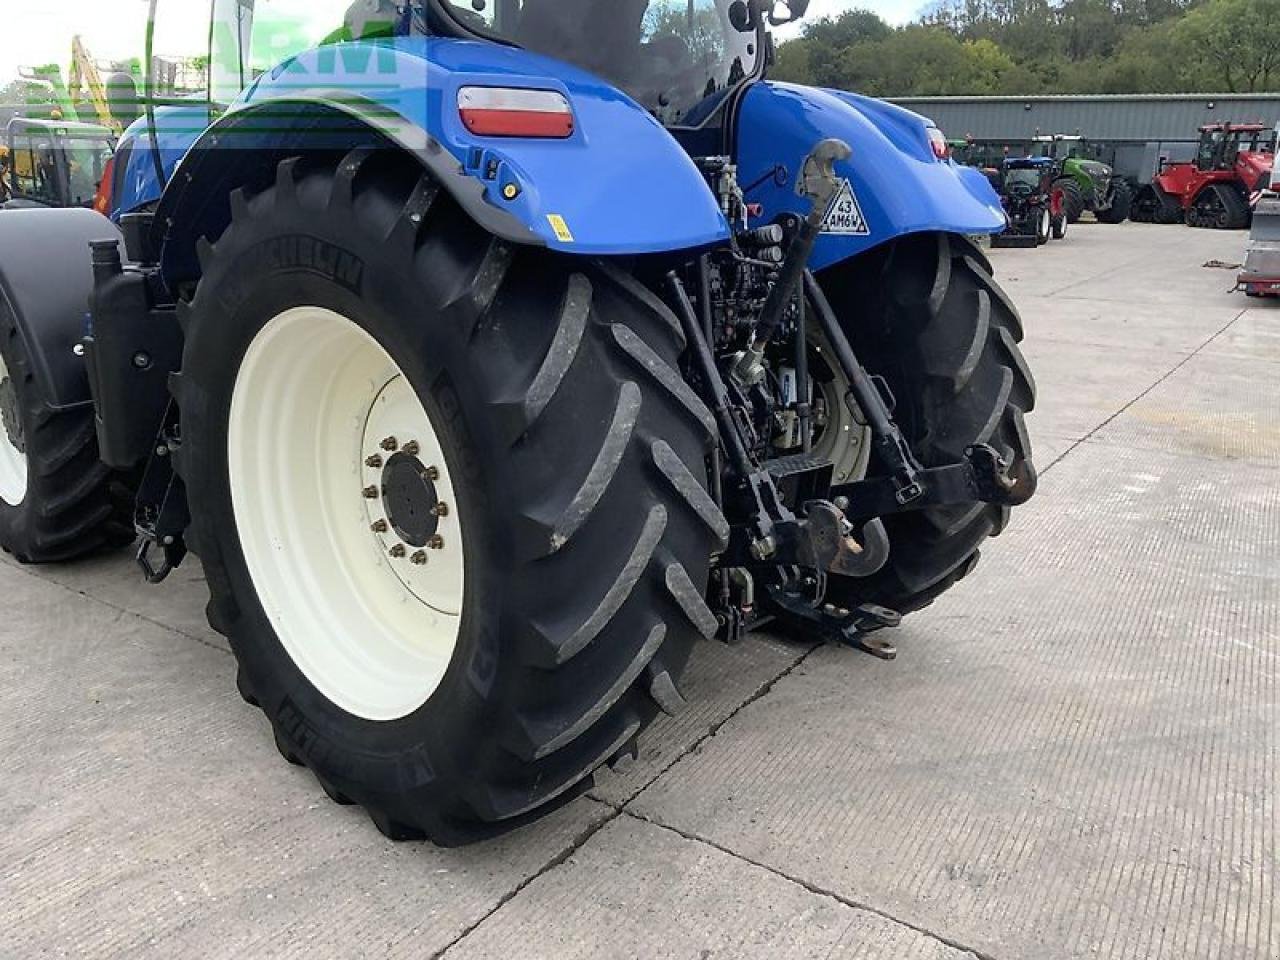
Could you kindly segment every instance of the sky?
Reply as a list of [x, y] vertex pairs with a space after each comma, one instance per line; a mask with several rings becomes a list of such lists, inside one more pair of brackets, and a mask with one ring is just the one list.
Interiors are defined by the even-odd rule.
[[[70, 60], [71, 37], [79, 31], [96, 60], [114, 60], [142, 56], [148, 0], [54, 0], [50, 2], [23, 2], [10, 13], [0, 34], [0, 85], [16, 78], [19, 67], [55, 62], [66, 67]], [[198, 54], [207, 28], [207, 0], [162, 0], [155, 51], [162, 55]], [[857, 7], [872, 9], [891, 23], [904, 23], [913, 19], [925, 0], [812, 0], [806, 22]], [[779, 31], [784, 39], [799, 33], [799, 24]], [[273, 0], [286, 5], [291, 0]]]

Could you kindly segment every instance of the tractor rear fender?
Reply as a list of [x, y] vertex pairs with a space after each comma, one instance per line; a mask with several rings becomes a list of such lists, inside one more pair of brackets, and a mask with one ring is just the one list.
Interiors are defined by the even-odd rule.
[[747, 91], [737, 121], [737, 152], [740, 180], [747, 189], [749, 202], [762, 204], [765, 222], [787, 213], [807, 214], [806, 201], [797, 193], [797, 176], [807, 155], [820, 140], [834, 137], [845, 141], [854, 149], [851, 160], [837, 164], [837, 174], [849, 181], [852, 204], [847, 193], [835, 200], [841, 216], [832, 218], [817, 243], [810, 266], [820, 270], [894, 238], [917, 232], [938, 231], [966, 234], [996, 234], [1007, 225], [1000, 200], [982, 171], [936, 158], [930, 143], [930, 120], [879, 100], [843, 93], [781, 83], [761, 83]]
[[[266, 162], [314, 147], [334, 150], [340, 137], [371, 136], [415, 155], [477, 222], [503, 239], [587, 255], [631, 255], [701, 248], [728, 239], [730, 229], [701, 172], [669, 133], [636, 103], [600, 79], [555, 60], [497, 44], [440, 39], [406, 38], [316, 48], [288, 61], [257, 80], [223, 118], [201, 136], [177, 169], [160, 211], [169, 222], [165, 267], [185, 262], [197, 236], [217, 234], [229, 215], [225, 188], [240, 178], [252, 179]], [[484, 136], [471, 133], [460, 114], [458, 93], [466, 87], [551, 91], [563, 97], [573, 112], [573, 130], [567, 137], [545, 138]]]
[[11, 210], [0, 213], [0, 311], [10, 316], [31, 360], [31, 373], [54, 408], [63, 409], [86, 403], [91, 400], [85, 362], [74, 350], [86, 334], [93, 281], [89, 244], [94, 241], [120, 240], [120, 233], [110, 220], [89, 209], [56, 209]]

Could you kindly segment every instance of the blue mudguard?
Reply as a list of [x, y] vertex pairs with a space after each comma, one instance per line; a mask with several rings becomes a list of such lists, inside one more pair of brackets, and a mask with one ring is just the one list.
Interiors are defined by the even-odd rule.
[[837, 172], [849, 185], [834, 203], [810, 263], [814, 270], [826, 268], [893, 238], [915, 232], [943, 231], [967, 234], [995, 234], [1007, 226], [998, 196], [980, 171], [936, 158], [929, 140], [930, 120], [882, 101], [851, 94], [778, 83], [760, 83], [747, 91], [738, 122], [739, 179], [747, 189], [748, 201], [763, 206], [760, 222], [769, 222], [786, 213], [807, 214], [807, 203], [797, 192], [797, 176], [808, 153], [822, 138], [844, 139], [854, 149], [851, 160], [837, 165]]
[[155, 109], [156, 145], [159, 149], [160, 165], [158, 170], [152, 147], [149, 122], [144, 116], [124, 131], [116, 153], [111, 218], [118, 222], [120, 216], [137, 210], [159, 199], [178, 164], [190, 148], [208, 129], [210, 121], [210, 109], [207, 103], [197, 101], [189, 105], [159, 107]]
[[[695, 248], [726, 240], [730, 229], [702, 174], [668, 132], [636, 103], [600, 79], [558, 61], [494, 43], [418, 37], [322, 46], [289, 60], [256, 81], [183, 159], [175, 187], [181, 193], [189, 176], [193, 195], [202, 183], [201, 168], [217, 167], [217, 147], [274, 149], [326, 145], [310, 111], [319, 106], [358, 119], [418, 156], [478, 222], [502, 237], [580, 254], [605, 255], [639, 254]], [[558, 91], [568, 99], [575, 114], [574, 133], [566, 140], [474, 136], [461, 122], [457, 92], [465, 86], [512, 87]], [[166, 197], [166, 204], [183, 205], [183, 200]]]

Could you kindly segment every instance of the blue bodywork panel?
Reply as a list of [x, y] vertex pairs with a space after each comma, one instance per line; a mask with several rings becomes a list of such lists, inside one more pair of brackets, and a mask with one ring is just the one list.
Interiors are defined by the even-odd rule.
[[807, 214], [806, 201], [797, 194], [797, 176], [808, 153], [819, 140], [838, 137], [854, 149], [851, 160], [837, 165], [837, 173], [849, 181], [853, 200], [851, 208], [846, 194], [839, 233], [823, 232], [809, 264], [817, 271], [898, 236], [921, 231], [943, 231], [967, 234], [999, 233], [1007, 224], [998, 196], [980, 171], [936, 159], [927, 134], [931, 123], [921, 116], [882, 101], [846, 93], [778, 83], [760, 83], [747, 92], [738, 123], [739, 180], [748, 188], [747, 201], [763, 205], [762, 222], [770, 222], [783, 213]]
[[165, 178], [163, 183], [159, 178], [153, 154], [148, 120], [144, 117], [134, 122], [123, 134], [116, 154], [115, 191], [112, 200], [111, 219], [118, 221], [121, 215], [134, 211], [159, 199], [167, 182], [186, 153], [208, 128], [210, 123], [210, 107], [204, 102], [194, 102], [189, 106], [164, 106], [155, 108], [156, 141], [158, 145]]
[[[472, 216], [497, 235], [578, 254], [621, 255], [693, 250], [724, 242], [732, 232], [703, 176], [675, 139], [636, 102], [595, 76], [553, 59], [496, 43], [417, 37], [325, 45], [288, 60], [250, 86], [214, 126], [203, 132], [204, 105], [159, 109], [157, 119], [166, 177], [178, 166], [195, 180], [185, 199], [179, 183], [165, 200], [178, 210], [208, 202], [198, 196], [210, 183], [202, 175], [217, 167], [216, 148], [256, 149], [329, 147], [304, 120], [307, 105], [338, 111], [372, 127], [421, 158]], [[737, 126], [740, 181], [763, 211], [755, 226], [787, 213], [807, 213], [794, 181], [805, 157], [820, 139], [835, 137], [850, 142], [855, 155], [838, 171], [850, 181], [850, 194], [837, 199], [842, 215], [819, 241], [811, 264], [819, 270], [895, 237], [918, 231], [997, 233], [1006, 225], [998, 197], [980, 171], [936, 159], [929, 144], [929, 121], [901, 108], [856, 95], [782, 84], [758, 83], [745, 93]], [[575, 112], [574, 133], [566, 140], [482, 137], [467, 131], [457, 109], [458, 90], [465, 86], [506, 86], [559, 91]], [[115, 215], [156, 200], [160, 194], [145, 125], [134, 125], [124, 139], [135, 142]]]
[[[318, 47], [288, 61], [256, 80], [195, 148], [200, 151], [226, 125], [237, 125], [236, 137], [223, 141], [240, 149], [253, 147], [255, 134], [267, 146], [277, 137], [291, 104], [322, 103], [360, 118], [419, 156], [444, 177], [445, 184], [467, 207], [478, 193], [498, 217], [480, 217], [487, 227], [521, 242], [538, 242], [552, 248], [581, 254], [614, 255], [670, 251], [706, 246], [727, 239], [730, 229], [696, 165], [664, 128], [639, 105], [597, 77], [553, 59], [494, 43], [418, 37]], [[467, 85], [555, 90], [567, 97], [575, 113], [574, 133], [567, 140], [474, 136], [463, 125], [457, 106], [458, 90]], [[267, 110], [257, 127], [250, 118], [254, 110]], [[465, 187], [449, 179], [460, 175], [474, 181]], [[519, 189], [513, 201], [503, 195], [510, 185]], [[521, 224], [521, 230], [503, 228], [504, 221]]]

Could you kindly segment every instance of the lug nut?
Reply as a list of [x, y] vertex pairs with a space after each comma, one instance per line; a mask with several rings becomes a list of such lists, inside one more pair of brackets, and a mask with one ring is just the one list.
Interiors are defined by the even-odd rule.
[[366, 466], [373, 469], [380, 469], [383, 465], [383, 458], [379, 455], [374, 455], [367, 458], [365, 462]]
[[448, 517], [450, 510], [448, 504], [443, 502], [438, 502], [431, 510], [432, 515], [438, 518]]
[[380, 445], [383, 450], [389, 452], [395, 452], [399, 447], [399, 442], [393, 435], [383, 440]]
[[371, 529], [374, 533], [381, 534], [388, 532], [389, 527], [386, 520], [378, 520], [371, 525]]
[[390, 549], [389, 553], [392, 558], [399, 559], [405, 557], [407, 552], [406, 547], [402, 544], [397, 544]]
[[379, 488], [376, 486], [369, 486], [364, 488], [363, 493], [363, 497], [369, 500], [373, 500], [378, 498], [380, 494]]
[[410, 441], [404, 445], [403, 452], [409, 456], [417, 456], [420, 452], [421, 448], [417, 441]]
[[426, 468], [426, 478], [433, 483], [439, 480], [440, 474], [439, 469], [435, 466], [430, 466]]
[[428, 556], [425, 551], [419, 550], [412, 555], [411, 562], [415, 565], [422, 566], [428, 564]]
[[433, 550], [440, 550], [444, 548], [444, 539], [439, 535], [433, 535], [428, 542], [428, 547]]

